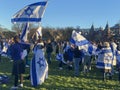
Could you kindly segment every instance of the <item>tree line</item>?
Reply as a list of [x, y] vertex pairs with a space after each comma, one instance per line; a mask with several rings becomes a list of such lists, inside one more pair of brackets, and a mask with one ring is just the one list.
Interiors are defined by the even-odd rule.
[[[58, 28], [46, 27], [42, 27], [42, 38], [45, 40], [49, 39], [59, 41], [69, 40], [71, 36], [72, 32], [74, 28], [72, 27]], [[16, 24], [12, 26], [12, 30], [4, 30], [4, 28], [0, 28], [0, 37], [3, 38], [7, 38], [8, 39], [14, 37], [16, 35], [20, 34], [22, 31], [22, 25], [21, 25]], [[33, 37], [38, 27], [39, 26], [30, 25], [30, 30], [28, 34], [28, 40], [31, 40]]]

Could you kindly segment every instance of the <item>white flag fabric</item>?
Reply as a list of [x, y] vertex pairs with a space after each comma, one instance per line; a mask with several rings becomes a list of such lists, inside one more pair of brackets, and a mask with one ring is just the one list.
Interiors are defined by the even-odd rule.
[[89, 52], [89, 54], [94, 54], [97, 48], [96, 46], [91, 44], [85, 37], [81, 35], [82, 34], [73, 30], [72, 35], [72, 39], [70, 41], [71, 43], [77, 45], [81, 51], [82, 48], [85, 52]]
[[46, 60], [45, 59], [43, 51], [41, 48], [40, 44], [39, 44], [35, 46], [34, 51], [34, 56], [31, 62], [30, 69], [31, 83], [33, 86], [41, 85], [44, 81], [47, 77], [48, 79], [48, 64]]
[[117, 48], [117, 44], [114, 42], [113, 42], [110, 44], [113, 55], [113, 64], [115, 67], [117, 63], [116, 56]]
[[23, 26], [22, 34], [21, 34], [20, 38], [22, 42], [23, 42], [27, 41], [27, 37], [29, 32], [29, 23], [25, 23]]
[[7, 56], [8, 44], [5, 40], [3, 43], [3, 48], [1, 52], [2, 56]]
[[39, 36], [42, 37], [42, 27], [39, 27], [36, 32], [36, 37], [38, 40]]
[[39, 2], [28, 5], [21, 10], [19, 11], [12, 17], [11, 22], [15, 23], [18, 22], [41, 22], [41, 17], [42, 19], [47, 3], [47, 1], [42, 1], [44, 2]]
[[22, 51], [24, 52], [21, 53], [21, 59], [24, 60], [27, 55], [28, 54], [26, 49]]

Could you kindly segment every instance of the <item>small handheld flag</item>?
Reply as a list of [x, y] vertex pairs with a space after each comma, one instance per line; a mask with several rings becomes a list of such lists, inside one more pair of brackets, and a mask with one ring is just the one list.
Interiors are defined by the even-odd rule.
[[20, 37], [21, 41], [23, 42], [27, 41], [27, 37], [29, 30], [29, 23], [25, 23], [27, 24], [24, 24], [21, 36]]

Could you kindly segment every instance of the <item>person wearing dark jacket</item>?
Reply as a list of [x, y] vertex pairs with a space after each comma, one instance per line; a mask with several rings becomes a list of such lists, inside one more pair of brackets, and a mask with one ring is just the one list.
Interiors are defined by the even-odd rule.
[[46, 45], [46, 51], [48, 64], [51, 64], [51, 55], [53, 51], [53, 49], [52, 45], [51, 40], [48, 40], [47, 44]]
[[12, 75], [14, 75], [15, 76], [14, 81], [14, 86], [10, 89], [17, 89], [18, 88], [18, 80], [20, 76], [20, 85], [19, 86], [22, 87], [23, 87], [23, 75], [22, 75], [25, 71], [25, 64], [23, 59], [22, 61], [22, 56], [21, 58], [23, 50], [28, 47], [30, 46], [30, 45], [18, 42], [20, 41], [18, 36], [15, 36], [14, 39], [14, 43], [11, 47], [11, 57], [13, 60], [13, 64]]
[[73, 52], [73, 56], [74, 68], [74, 74], [75, 76], [79, 76], [79, 64], [82, 58], [81, 59], [82, 55], [82, 51], [80, 50], [79, 50], [78, 46], [74, 45], [73, 48], [74, 49]]

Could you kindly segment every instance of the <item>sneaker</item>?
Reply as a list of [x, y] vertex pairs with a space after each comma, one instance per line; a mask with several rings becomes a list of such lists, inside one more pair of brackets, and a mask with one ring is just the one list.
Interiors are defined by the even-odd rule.
[[17, 90], [19, 88], [16, 86], [12, 86], [10, 90]]
[[114, 72], [117, 74], [120, 72], [116, 71]]
[[89, 70], [92, 70], [90, 66]]
[[29, 65], [24, 66], [27, 67], [29, 67]]
[[58, 68], [61, 70], [64, 68], [60, 67]]
[[23, 86], [23, 84], [21, 84], [18, 86], [22, 88]]
[[10, 60], [10, 62], [13, 62], [13, 60]]

